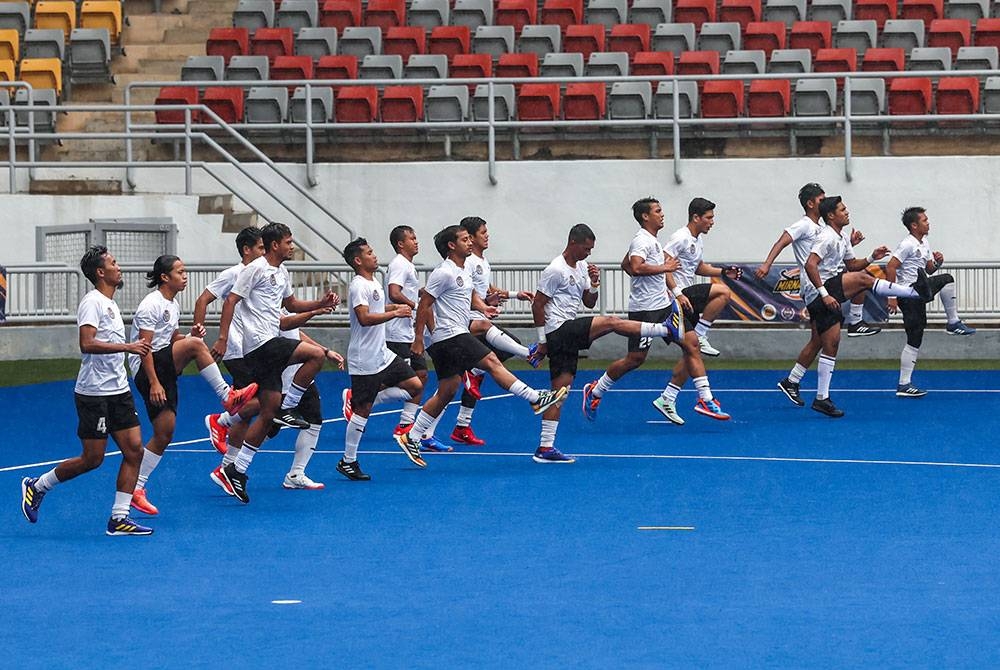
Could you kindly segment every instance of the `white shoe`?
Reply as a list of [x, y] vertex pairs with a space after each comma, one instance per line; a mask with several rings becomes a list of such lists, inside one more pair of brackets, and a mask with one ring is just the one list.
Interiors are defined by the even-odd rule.
[[666, 418], [671, 422], [677, 425], [683, 425], [686, 421], [676, 412], [676, 403], [668, 403], [662, 396], [658, 396], [655, 400], [652, 401], [652, 405]]
[[289, 474], [285, 475], [282, 486], [286, 489], [321, 490], [325, 488], [325, 484], [311, 480], [308, 476], [303, 473], [297, 474]]
[[709, 342], [706, 336], [702, 335], [698, 336], [698, 340], [701, 354], [706, 356], [715, 357], [719, 356], [721, 352], [713, 347]]

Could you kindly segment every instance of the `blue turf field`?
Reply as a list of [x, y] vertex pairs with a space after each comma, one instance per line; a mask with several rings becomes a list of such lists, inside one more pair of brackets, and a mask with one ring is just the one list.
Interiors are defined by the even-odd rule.
[[[557, 444], [581, 458], [572, 466], [541, 466], [530, 461], [540, 424], [521, 400], [503, 396], [481, 402], [473, 426], [489, 445], [429, 457], [426, 471], [413, 468], [388, 437], [396, 412], [372, 418], [362, 446], [361, 462], [374, 481], [349, 483], [334, 471], [343, 440], [343, 420], [327, 423], [308, 473], [328, 486], [322, 493], [281, 490], [294, 436], [284, 430], [252, 464], [249, 507], [223, 495], [207, 477], [219, 459], [203, 436], [201, 417], [215, 402], [199, 378], [183, 377], [177, 441], [150, 480], [150, 497], [161, 509], [152, 538], [104, 537], [119, 457], [110, 455], [101, 469], [59, 487], [44, 499], [38, 525], [29, 525], [19, 513], [19, 480], [48, 468], [36, 464], [78, 454], [70, 382], [0, 390], [0, 560], [3, 566], [0, 644], [13, 668], [25, 653], [48, 668], [296, 667], [996, 667], [1000, 662], [1000, 577], [996, 561], [1000, 463], [995, 432], [1000, 401], [996, 372], [916, 372], [915, 381], [933, 392], [923, 400], [894, 398], [895, 372], [838, 371], [832, 396], [848, 415], [837, 421], [791, 405], [773, 386], [783, 372], [716, 371], [712, 385], [734, 420], [724, 424], [692, 413], [693, 391], [680, 395], [686, 426], [666, 425], [649, 404], [664, 382], [664, 372], [639, 371], [625, 378], [603, 404], [596, 424], [583, 421], [578, 389], [595, 374], [582, 373], [564, 411]], [[344, 374], [324, 373], [319, 379], [328, 417], [337, 417]], [[548, 382], [545, 372], [517, 373], [536, 386]], [[452, 406], [438, 432], [446, 438], [456, 414]], [[642, 526], [694, 527], [689, 530], [638, 530]]]

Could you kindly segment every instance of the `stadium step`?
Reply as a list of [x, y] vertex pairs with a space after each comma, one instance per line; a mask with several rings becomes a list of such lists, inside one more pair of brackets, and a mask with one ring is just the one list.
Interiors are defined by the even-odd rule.
[[29, 186], [29, 194], [36, 195], [122, 195], [122, 184], [121, 180], [96, 179], [32, 179]]
[[229, 232], [236, 233], [248, 226], [258, 226], [258, 216], [256, 212], [250, 211], [234, 211], [233, 204], [234, 198], [232, 194], [220, 194], [218, 195], [204, 195], [199, 197], [198, 213], [202, 215], [211, 214], [222, 214], [222, 232]]

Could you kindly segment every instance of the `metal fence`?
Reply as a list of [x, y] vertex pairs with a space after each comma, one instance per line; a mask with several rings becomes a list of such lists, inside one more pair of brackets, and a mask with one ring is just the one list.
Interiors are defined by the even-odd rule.
[[[75, 324], [77, 306], [81, 297], [92, 288], [78, 268], [59, 264], [8, 265], [7, 322], [11, 324]], [[1000, 263], [948, 263], [946, 270], [956, 278], [960, 315], [977, 323], [1000, 324]], [[335, 290], [345, 299], [353, 271], [345, 265], [299, 262], [288, 262], [297, 297], [305, 299], [317, 298], [327, 290]], [[627, 312], [629, 277], [615, 264], [599, 264], [602, 275], [602, 292], [593, 313], [623, 315]], [[546, 263], [497, 264], [492, 265], [494, 284], [514, 293], [518, 290], [534, 290]], [[197, 298], [214, 278], [228, 265], [188, 265], [188, 288], [178, 296], [183, 320], [190, 321]], [[129, 322], [139, 302], [150, 291], [144, 284], [148, 266], [123, 266], [125, 287], [115, 296], [124, 316]], [[506, 325], [530, 325], [531, 315], [529, 303], [512, 299], [503, 306], [501, 318]], [[338, 309], [333, 314], [315, 319], [317, 324], [344, 325], [349, 321], [347, 309]], [[944, 312], [938, 300], [928, 306], [928, 318], [934, 321], [944, 321]], [[208, 325], [217, 324], [222, 302], [217, 300], [210, 305], [207, 316]], [[422, 267], [417, 269], [423, 284], [433, 268]], [[730, 325], [744, 327], [757, 325], [776, 326], [773, 322], [753, 324], [732, 321]]]

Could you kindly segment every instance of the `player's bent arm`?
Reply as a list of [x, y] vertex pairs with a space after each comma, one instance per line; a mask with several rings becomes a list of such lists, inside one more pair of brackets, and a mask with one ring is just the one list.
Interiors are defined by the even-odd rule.
[[79, 346], [81, 353], [94, 354], [134, 353], [142, 356], [149, 352], [150, 348], [149, 343], [145, 341], [140, 341], [129, 343], [118, 343], [104, 342], [96, 339], [97, 329], [94, 325], [83, 324], [79, 328]]
[[895, 283], [897, 278], [898, 271], [902, 264], [900, 260], [893, 256], [890, 259], [886, 265], [885, 270], [886, 279], [891, 282]]
[[388, 284], [388, 294], [389, 300], [393, 303], [406, 305], [415, 310], [417, 306], [403, 294], [402, 286], [398, 284]]
[[550, 297], [536, 289], [531, 307], [533, 321], [533, 325], [536, 327], [538, 344], [536, 354], [539, 359], [547, 354], [547, 344], [545, 336], [545, 307], [550, 300]]
[[792, 244], [793, 240], [790, 234], [786, 231], [784, 231], [777, 241], [773, 245], [767, 257], [759, 268], [763, 269], [765, 274], [780, 254], [788, 245]]
[[329, 308], [322, 308], [288, 315], [280, 318], [279, 324], [280, 329], [284, 331], [293, 330], [301, 327], [307, 323], [312, 317], [324, 314], [329, 314], [332, 310]]
[[[626, 257], [623, 262], [623, 268], [629, 276], [650, 276], [663, 274], [668, 271], [665, 265], [652, 265], [647, 263], [643, 257], [634, 255]], [[624, 263], [627, 263], [627, 270]]]
[[823, 288], [823, 284], [820, 278], [818, 268], [820, 260], [821, 260], [819, 255], [812, 252], [807, 260], [805, 268], [808, 279], [817, 289]]
[[154, 331], [139, 329], [138, 338], [150, 344], [150, 352], [145, 355], [141, 356], [140, 363], [141, 367], [145, 372], [150, 384], [150, 393], [155, 402], [155, 392], [158, 386], [162, 393], [162, 388], [160, 383], [156, 374], [151, 345]]
[[244, 298], [235, 293], [230, 293], [223, 304], [222, 311], [220, 318], [219, 335], [219, 342], [228, 342], [229, 329], [231, 325], [234, 315], [236, 305]]
[[433, 317], [432, 308], [435, 298], [430, 294], [424, 291], [421, 295], [416, 314], [415, 323], [416, 342], [422, 343], [424, 330], [433, 331], [435, 327]]
[[397, 317], [395, 310], [381, 313], [373, 313], [369, 311], [368, 306], [363, 304], [354, 307], [354, 311], [359, 323], [363, 326], [367, 327], [385, 323]]
[[217, 297], [206, 289], [199, 295], [195, 303], [193, 320], [195, 324], [204, 324], [208, 305], [215, 301]]
[[703, 261], [700, 261], [695, 273], [700, 276], [713, 277], [721, 277], [723, 274], [723, 269], [712, 265]]
[[292, 313], [299, 313], [308, 312], [322, 308], [336, 306], [328, 304], [329, 300], [325, 297], [319, 300], [312, 300], [308, 301], [299, 299], [293, 294], [282, 301], [282, 306], [288, 311]]

